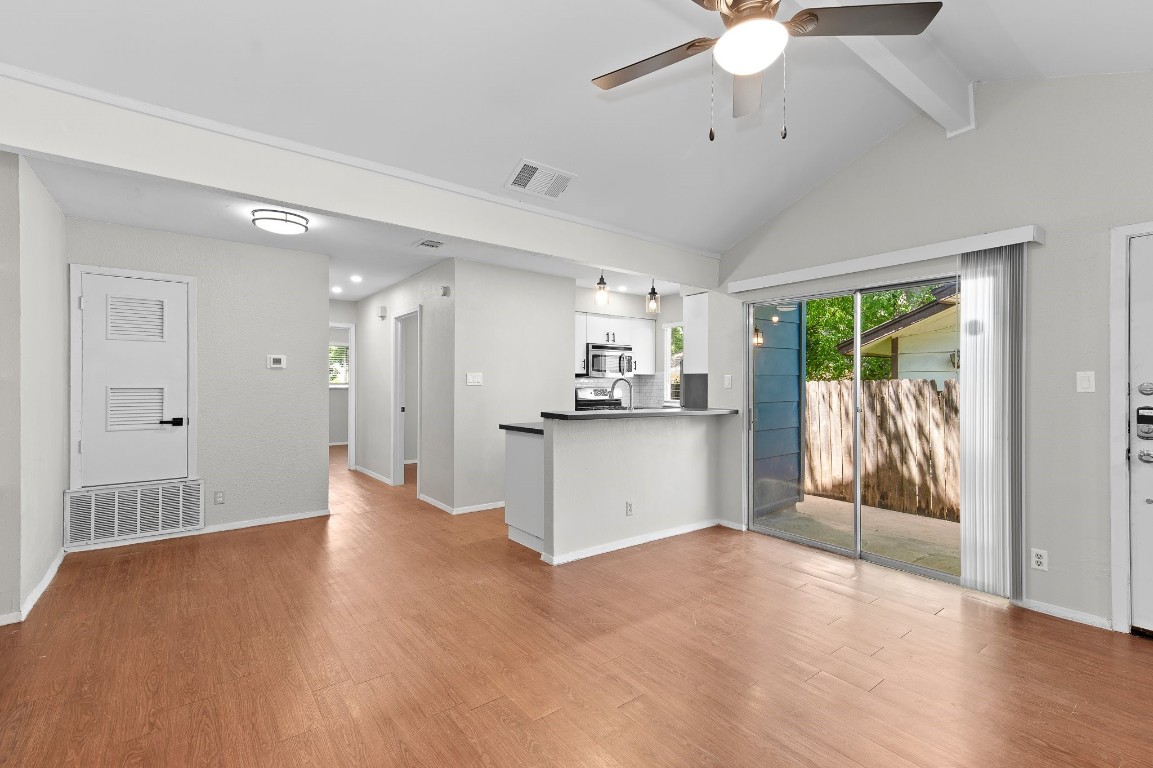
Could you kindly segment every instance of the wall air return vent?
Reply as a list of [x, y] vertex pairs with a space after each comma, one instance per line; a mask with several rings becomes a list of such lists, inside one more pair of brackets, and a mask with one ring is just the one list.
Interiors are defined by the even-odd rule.
[[424, 238], [414, 243], [415, 247], [423, 249], [434, 250], [441, 248], [446, 244], [442, 241], [429, 238]]
[[521, 162], [509, 178], [505, 186], [510, 189], [540, 197], [556, 199], [564, 192], [576, 177], [575, 175], [526, 160]]
[[65, 492], [65, 540], [68, 547], [100, 543], [203, 528], [202, 486], [200, 482], [172, 482], [132, 486], [120, 486]]

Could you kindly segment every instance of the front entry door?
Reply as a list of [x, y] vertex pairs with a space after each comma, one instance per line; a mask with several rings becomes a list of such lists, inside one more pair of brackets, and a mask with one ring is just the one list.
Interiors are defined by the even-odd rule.
[[85, 487], [188, 478], [189, 474], [188, 410], [189, 404], [189, 286], [185, 282], [85, 273], [81, 273], [81, 376], [79, 461], [81, 486]]
[[1153, 236], [1144, 236], [1130, 241], [1130, 458], [1131, 481], [1130, 492], [1132, 607], [1132, 626], [1153, 632], [1153, 545], [1153, 345], [1149, 341], [1153, 336], [1153, 293], [1147, 289], [1153, 282]]

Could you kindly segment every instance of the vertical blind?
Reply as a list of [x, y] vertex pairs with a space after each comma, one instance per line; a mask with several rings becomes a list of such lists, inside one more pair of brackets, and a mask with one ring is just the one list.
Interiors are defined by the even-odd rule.
[[1019, 244], [960, 255], [961, 295], [960, 373], [961, 507], [962, 544], [961, 585], [1016, 600], [1022, 597], [1022, 431], [1025, 245]]

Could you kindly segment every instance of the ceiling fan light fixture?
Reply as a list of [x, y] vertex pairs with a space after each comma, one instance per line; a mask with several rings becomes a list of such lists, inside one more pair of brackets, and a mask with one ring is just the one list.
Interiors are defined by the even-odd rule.
[[270, 209], [256, 209], [252, 212], [252, 223], [260, 229], [277, 234], [288, 235], [302, 234], [308, 231], [309, 220], [302, 215], [280, 210]]
[[766, 18], [753, 18], [739, 23], [726, 31], [719, 39], [712, 50], [718, 65], [731, 74], [743, 76], [755, 74], [767, 68], [781, 56], [789, 40], [789, 34], [785, 26], [779, 22]]

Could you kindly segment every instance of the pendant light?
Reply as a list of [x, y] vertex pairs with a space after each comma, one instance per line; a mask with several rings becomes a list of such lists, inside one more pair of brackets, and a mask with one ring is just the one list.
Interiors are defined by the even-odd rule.
[[754, 329], [752, 341], [754, 347], [762, 347], [764, 344], [764, 334], [758, 326], [754, 325]]
[[647, 314], [656, 315], [660, 313], [660, 297], [655, 288], [655, 279], [650, 290], [650, 291], [647, 295], [645, 312]]
[[595, 287], [594, 299], [596, 304], [601, 305], [607, 305], [609, 302], [609, 292], [607, 283], [602, 273]]

